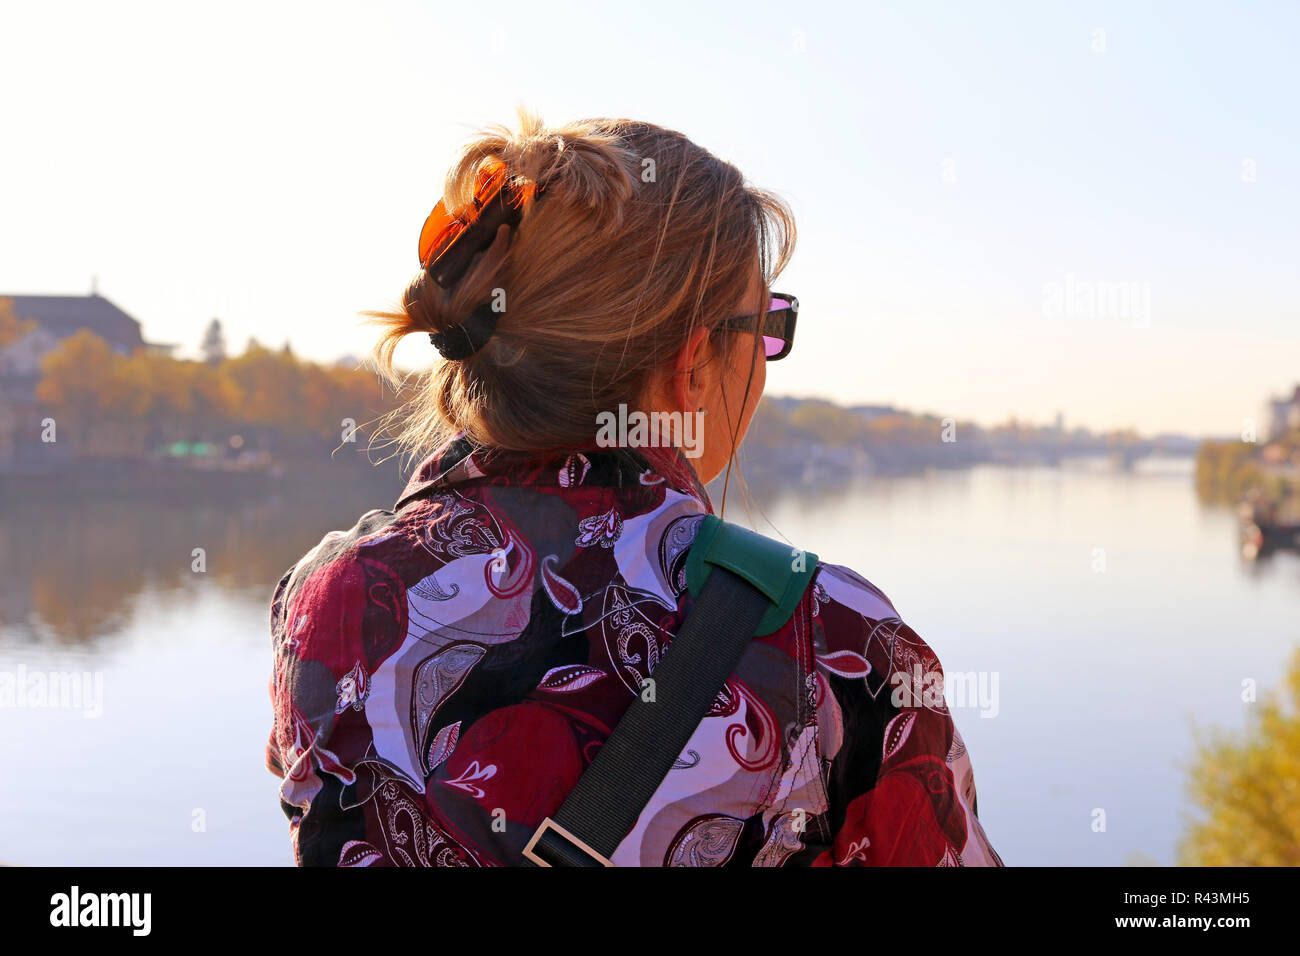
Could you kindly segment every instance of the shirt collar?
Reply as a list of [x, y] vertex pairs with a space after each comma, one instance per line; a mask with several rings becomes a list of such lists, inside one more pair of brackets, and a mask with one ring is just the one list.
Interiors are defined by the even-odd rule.
[[713, 512], [709, 495], [681, 449], [673, 447], [652, 447], [640, 449], [588, 447], [540, 454], [503, 451], [474, 444], [462, 432], [449, 440], [428, 456], [414, 472], [393, 509], [399, 510], [412, 500], [471, 482], [486, 481], [516, 485], [575, 487], [579, 485], [609, 487], [650, 485], [662, 483], [680, 493], [697, 499], [709, 514]]

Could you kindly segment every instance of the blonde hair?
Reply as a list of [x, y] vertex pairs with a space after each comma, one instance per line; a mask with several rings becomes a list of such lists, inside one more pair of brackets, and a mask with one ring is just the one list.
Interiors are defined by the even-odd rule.
[[[626, 119], [587, 119], [552, 128], [521, 108], [518, 131], [492, 126], [470, 142], [448, 173], [443, 196], [449, 211], [470, 204], [480, 172], [499, 164], [526, 186], [545, 186], [539, 197], [526, 190], [521, 220], [508, 239], [476, 257], [463, 277], [445, 290], [424, 270], [406, 288], [400, 310], [368, 313], [383, 329], [373, 353], [381, 370], [395, 386], [405, 382], [393, 366], [393, 349], [406, 334], [444, 332], [504, 289], [505, 307], [487, 344], [466, 359], [439, 362], [418, 377], [414, 398], [385, 418], [382, 428], [410, 455], [422, 454], [462, 431], [475, 443], [506, 450], [542, 453], [590, 446], [599, 412], [639, 403], [654, 372], [673, 360], [698, 326], [716, 327], [745, 295], [757, 262], [767, 288], [788, 262], [796, 239], [793, 216], [783, 199], [747, 184], [739, 171], [675, 131]], [[761, 337], [755, 336], [755, 361], [761, 361]], [[724, 348], [730, 332], [714, 330]]]

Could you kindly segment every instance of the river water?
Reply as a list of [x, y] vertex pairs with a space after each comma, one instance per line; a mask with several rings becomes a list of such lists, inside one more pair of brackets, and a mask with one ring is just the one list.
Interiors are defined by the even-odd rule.
[[[1244, 679], [1270, 691], [1300, 639], [1300, 558], [1284, 554], [1251, 564], [1240, 558], [1232, 510], [1197, 502], [1188, 461], [1150, 461], [1127, 473], [1083, 461], [1058, 468], [983, 466], [782, 495], [761, 491], [747, 520], [741, 498], [728, 495], [727, 513], [865, 575], [887, 593], [907, 622], [937, 650], [950, 680], [978, 692], [951, 698], [953, 713], [973, 756], [982, 824], [1007, 864], [1172, 864], [1190, 811], [1186, 790], [1196, 728], [1242, 728], [1251, 705], [1241, 702]], [[395, 496], [341, 492], [232, 502], [103, 500], [0, 502], [0, 671], [91, 674], [80, 707], [0, 707], [0, 862], [31, 864], [290, 864], [287, 829], [263, 755], [269, 724], [267, 602], [279, 574], [328, 530], [347, 527], [369, 507], [388, 507]]]

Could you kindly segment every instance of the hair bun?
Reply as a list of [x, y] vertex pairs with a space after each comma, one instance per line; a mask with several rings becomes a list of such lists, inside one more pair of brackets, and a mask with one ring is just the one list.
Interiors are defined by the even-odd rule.
[[[768, 282], [783, 268], [795, 241], [792, 215], [776, 196], [746, 184], [742, 173], [674, 130], [625, 119], [594, 117], [547, 130], [538, 117], [521, 109], [517, 130], [492, 126], [467, 145], [449, 171], [442, 197], [446, 209], [459, 210], [475, 198], [476, 187], [500, 171], [524, 184], [517, 227], [501, 226], [488, 249], [476, 253], [459, 279], [443, 289], [425, 268], [415, 274], [397, 311], [368, 313], [383, 328], [374, 353], [389, 382], [399, 386], [413, 382], [395, 372], [391, 358], [398, 342], [412, 331], [430, 334], [449, 360], [428, 367], [414, 397], [387, 420], [384, 427], [407, 451], [426, 450], [450, 433], [463, 432], [480, 445], [531, 452], [590, 445], [600, 411], [649, 401], [647, 391], [703, 325], [726, 357], [736, 332], [715, 328], [719, 316], [760, 310], [754, 273]], [[490, 301], [492, 330], [465, 325]], [[752, 337], [752, 362], [762, 362], [761, 337]]]

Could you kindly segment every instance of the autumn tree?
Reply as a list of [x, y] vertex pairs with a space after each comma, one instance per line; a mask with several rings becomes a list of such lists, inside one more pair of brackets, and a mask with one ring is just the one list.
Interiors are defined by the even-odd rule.
[[17, 341], [36, 328], [37, 322], [31, 319], [25, 320], [19, 318], [16, 314], [12, 298], [0, 298], [0, 349]]
[[251, 425], [268, 430], [280, 430], [290, 433], [310, 426], [303, 421], [302, 397], [305, 372], [296, 359], [280, 350], [267, 349], [250, 340], [249, 348], [241, 355], [227, 361], [222, 367], [223, 373], [239, 387], [242, 397], [239, 418]]
[[180, 360], [139, 348], [129, 356], [115, 353], [106, 341], [85, 329], [60, 343], [42, 362], [43, 377], [37, 388], [37, 398], [51, 407], [60, 429], [66, 429], [74, 454], [99, 456], [140, 455], [160, 445], [180, 441], [206, 441], [225, 445], [236, 432], [257, 449], [325, 454], [338, 446], [348, 419], [364, 434], [363, 426], [390, 410], [393, 403], [372, 372], [300, 361], [288, 348], [271, 350], [252, 342], [244, 354], [215, 363]]
[[1193, 823], [1180, 845], [1180, 863], [1193, 866], [1300, 866], [1300, 649], [1293, 656], [1279, 691], [1255, 703], [1246, 731], [1238, 736], [1217, 733], [1199, 741], [1197, 758], [1191, 774], [1190, 793], [1205, 817]]
[[238, 383], [223, 370], [222, 366], [213, 366], [202, 363], [190, 363], [189, 375], [192, 398], [190, 425], [193, 436], [209, 440], [222, 437], [221, 433], [239, 429], [242, 424], [240, 414], [244, 399], [244, 394]]
[[49, 405], [54, 413], [57, 428], [65, 435], [75, 453], [84, 452], [95, 429], [105, 424], [122, 406], [126, 397], [125, 381], [118, 366], [119, 357], [105, 340], [87, 329], [82, 329], [60, 342], [41, 362], [42, 378], [36, 389], [36, 399]]

